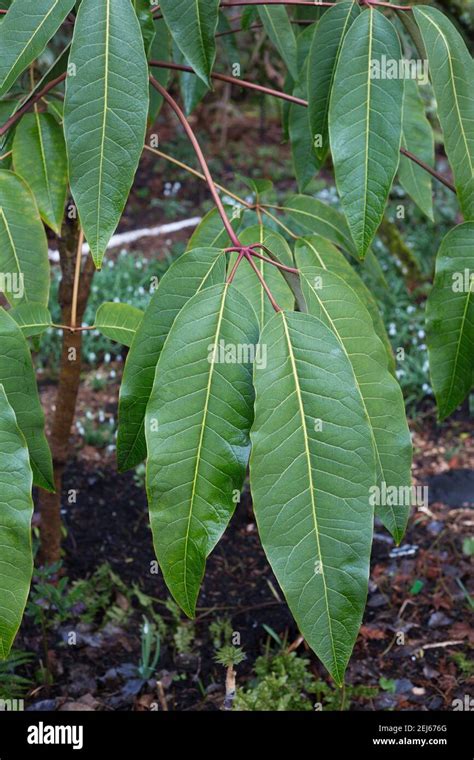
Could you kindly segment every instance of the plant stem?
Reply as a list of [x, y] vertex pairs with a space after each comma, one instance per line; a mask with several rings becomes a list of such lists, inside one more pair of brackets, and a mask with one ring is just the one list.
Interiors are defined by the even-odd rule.
[[257, 253], [253, 248], [260, 247], [265, 250], [269, 250], [265, 246], [258, 244], [250, 247], [253, 256], [268, 263], [281, 269], [284, 271], [290, 272], [295, 274], [299, 274], [298, 269], [284, 265], [266, 256]]
[[[244, 80], [222, 74], [212, 73], [211, 77], [215, 79], [231, 83], [237, 86], [253, 90], [297, 104], [308, 108], [308, 103], [306, 100], [289, 95], [281, 91], [276, 90]], [[450, 181], [411, 152], [401, 147], [400, 152], [426, 171], [453, 192], [456, 193], [456, 188]], [[169, 62], [155, 61], [151, 60], [150, 65], [157, 67], [190, 72], [195, 73], [193, 69], [187, 66]]]
[[84, 240], [83, 228], [80, 228], [77, 247], [75, 273], [73, 287], [71, 314], [71, 329], [75, 329], [77, 324], [77, 309], [79, 285], [82, 265], [82, 251]]
[[244, 257], [244, 252], [240, 251], [236, 261], [228, 278], [227, 283], [231, 284], [235, 276], [237, 270], [241, 262]]
[[[278, 90], [254, 83], [247, 80], [241, 80], [238, 78], [222, 74], [216, 72], [212, 72], [211, 77], [216, 80], [225, 82], [248, 89], [256, 91], [260, 93], [283, 99], [296, 104], [307, 107], [308, 104], [306, 100], [284, 93]], [[192, 67], [171, 62], [151, 60], [150, 65], [155, 67], [180, 71], [195, 73]]]
[[247, 260], [253, 269], [257, 276], [269, 299], [272, 306], [276, 312], [280, 312], [281, 309], [275, 300], [266, 282], [257, 266], [255, 264], [250, 253], [248, 254], [244, 254]]
[[0, 128], [0, 136], [4, 135], [7, 131], [19, 121], [26, 112], [27, 112], [51, 90], [60, 83], [66, 79], [67, 73], [64, 73], [59, 76], [48, 83], [36, 94], [31, 99], [26, 101], [21, 108], [18, 109]]
[[240, 242], [230, 223], [219, 195], [200, 145], [184, 113], [171, 95], [167, 91], [157, 80], [150, 76], [150, 81], [152, 85], [174, 111], [183, 127], [192, 145], [201, 166], [215, 204], [217, 208], [229, 237], [233, 244], [240, 247]]

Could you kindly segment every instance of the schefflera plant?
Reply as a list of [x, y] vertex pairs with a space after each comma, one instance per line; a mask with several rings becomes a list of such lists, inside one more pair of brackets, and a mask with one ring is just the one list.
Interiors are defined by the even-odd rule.
[[[238, 33], [218, 0], [163, 0], [158, 7], [143, 0], [36, 0], [34, 14], [26, 0], [12, 0], [0, 25], [0, 93], [6, 121], [0, 128], [7, 163], [0, 172], [0, 268], [24, 275], [25, 292], [19, 303], [13, 288], [2, 287], [12, 307], [0, 310], [0, 657], [7, 655], [20, 623], [31, 577], [31, 484], [54, 490], [54, 478], [28, 342], [51, 328], [47, 244], [43, 223], [62, 235], [64, 200], [70, 190], [81, 222], [76, 261], [66, 260], [73, 298], [69, 323], [55, 327], [72, 337], [91, 327], [130, 347], [120, 391], [117, 454], [121, 472], [147, 461], [147, 487], [155, 551], [168, 588], [186, 615], [194, 616], [207, 559], [225, 531], [239, 501], [247, 472], [260, 536], [265, 552], [303, 636], [337, 683], [341, 686], [366, 603], [374, 515], [378, 516], [398, 544], [404, 536], [410, 505], [411, 442], [391, 348], [371, 285], [383, 283], [383, 274], [371, 246], [380, 229], [395, 176], [426, 216], [433, 217], [432, 178], [456, 192], [465, 220], [443, 240], [428, 306], [428, 336], [433, 383], [441, 418], [451, 413], [472, 388], [474, 328], [472, 286], [452, 292], [452, 275], [473, 265], [474, 214], [472, 60], [459, 33], [444, 14], [432, 7], [397, 6], [375, 1], [322, 3], [299, 16], [299, 2], [247, 4], [241, 27], [263, 29], [288, 73], [284, 92], [214, 71], [219, 39]], [[185, 253], [164, 274], [144, 313], [123, 304], [104, 302], [93, 326], [78, 326], [77, 302], [87, 269], [81, 265], [83, 236], [98, 270], [122, 213], [144, 145], [146, 131], [164, 102], [173, 110], [196, 152], [201, 171], [189, 170], [206, 181], [215, 205], [196, 230]], [[271, 202], [272, 182], [249, 180], [253, 203], [214, 182], [198, 139], [168, 86], [168, 71], [178, 71], [185, 105], [195, 107], [217, 79], [284, 100], [283, 126], [290, 139], [298, 190], [279, 205]], [[415, 51], [428, 65], [454, 184], [434, 170], [434, 139], [416, 81], [383, 73], [387, 62], [404, 62], [402, 50]], [[24, 75], [62, 25], [73, 31], [71, 40], [42, 79], [24, 93]], [[309, 181], [331, 156], [342, 212], [305, 193]], [[145, 149], [172, 163], [174, 158], [146, 144]], [[54, 98], [65, 84], [64, 107]], [[223, 205], [221, 190], [234, 205]]]

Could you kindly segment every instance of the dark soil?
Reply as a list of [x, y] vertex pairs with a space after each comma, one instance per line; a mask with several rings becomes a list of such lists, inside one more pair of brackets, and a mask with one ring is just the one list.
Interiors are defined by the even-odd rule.
[[[348, 671], [348, 690], [355, 685], [374, 686], [372, 698], [350, 698], [350, 710], [390, 709], [452, 710], [452, 700], [469, 693], [469, 679], [456, 658], [460, 652], [467, 659], [474, 643], [466, 593], [473, 575], [469, 557], [463, 554], [463, 540], [472, 534], [472, 509], [464, 505], [466, 492], [451, 505], [440, 498], [450, 482], [472, 482], [472, 422], [456, 419], [440, 428], [432, 419], [414, 423], [417, 450], [415, 474], [417, 484], [432, 483], [436, 500], [415, 510], [404, 542], [398, 551], [380, 525], [376, 525], [368, 603], [364, 621]], [[238, 669], [238, 684], [244, 686], [251, 677], [253, 662], [271, 642], [263, 625], [269, 626], [292, 648], [309, 657], [314, 676], [328, 681], [324, 669], [305, 646], [300, 637], [260, 545], [248, 494], [244, 495], [228, 530], [209, 560], [199, 604], [195, 640], [189, 655], [178, 655], [170, 639], [164, 643], [159, 671], [168, 710], [216, 710], [222, 706], [224, 670], [214, 662], [214, 650], [208, 624], [225, 614], [231, 618], [233, 630], [239, 633], [248, 659]], [[78, 501], [63, 511], [67, 534], [64, 568], [71, 581], [90, 576], [94, 569], [107, 561], [129, 589], [135, 586], [156, 600], [166, 600], [168, 595], [162, 577], [151, 572], [154, 557], [143, 489], [138, 487], [132, 474], [117, 475], [109, 458], [99, 465], [84, 448], [66, 472], [64, 494], [76, 488]], [[140, 658], [140, 610], [132, 611], [123, 624], [83, 625], [80, 616], [51, 633], [49, 645], [55, 685], [34, 690], [27, 702], [32, 708], [115, 710], [148, 709], [157, 703], [155, 684], [139, 684], [134, 669]], [[27, 616], [17, 646], [41, 653], [41, 638]], [[435, 471], [449, 467], [446, 450], [456, 468], [447, 474], [432, 476]], [[64, 642], [69, 631], [76, 631], [77, 646], [67, 646]], [[115, 602], [125, 608], [131, 603], [117, 590]], [[154, 608], [168, 621], [170, 612], [158, 601]]]

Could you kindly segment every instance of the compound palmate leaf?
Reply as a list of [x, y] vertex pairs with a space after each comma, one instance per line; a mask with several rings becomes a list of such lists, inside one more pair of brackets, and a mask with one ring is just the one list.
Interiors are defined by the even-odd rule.
[[0, 289], [14, 307], [22, 302], [34, 302], [47, 306], [50, 287], [50, 270], [48, 256], [48, 246], [45, 232], [35, 200], [30, 189], [24, 180], [12, 172], [1, 170], [0, 175], [0, 271], [2, 275], [0, 282]]
[[446, 16], [437, 9], [422, 6], [414, 9], [415, 18], [421, 32], [428, 56], [430, 73], [437, 104], [438, 115], [443, 131], [446, 151], [453, 171], [460, 204], [466, 220], [474, 220], [474, 100], [472, 94], [474, 75], [474, 62], [460, 34]]
[[118, 224], [128, 196], [143, 148], [149, 104], [148, 71], [143, 39], [138, 20], [130, 0], [82, 0], [77, 16], [70, 55], [64, 111], [64, 126], [68, 156], [71, 190], [78, 209], [80, 220], [96, 265], [100, 268], [107, 245]]
[[189, 63], [206, 85], [210, 87], [210, 76], [214, 63], [216, 55], [215, 35], [218, 23], [219, 0], [163, 0], [160, 5], [164, 18], [177, 45]]
[[323, 322], [309, 314], [279, 312], [266, 325], [259, 340], [267, 352], [267, 368], [253, 372], [256, 392], [255, 419], [251, 434], [252, 450], [250, 465], [251, 488], [259, 533], [268, 558], [302, 634], [340, 686], [358, 632], [367, 596], [373, 517], [373, 509], [369, 501], [369, 490], [377, 481], [370, 431], [365, 412], [354, 382], [352, 367], [337, 338]]
[[182, 308], [191, 297], [201, 290], [224, 281], [226, 266], [225, 256], [220, 249], [202, 248], [187, 252], [176, 261], [162, 278], [152, 298], [134, 338], [126, 361], [120, 394], [117, 451], [119, 469], [123, 471], [135, 466], [146, 458], [146, 446], [144, 430], [144, 422], [146, 407], [152, 390], [157, 362], [169, 331], [176, 317]]
[[0, 96], [4, 94], [29, 64], [39, 56], [64, 19], [74, 6], [74, 0], [35, 0], [31, 3], [24, 0], [14, 0], [5, 18], [0, 25]]
[[[233, 284], [246, 298], [253, 308], [262, 327], [274, 313], [268, 297], [250, 265], [247, 261], [243, 261], [236, 272]], [[290, 267], [294, 266], [293, 258], [289, 247], [285, 239], [280, 235], [262, 225], [246, 228], [238, 237], [243, 245], [260, 243], [266, 246], [275, 256], [280, 263]], [[255, 258], [254, 262], [261, 273], [280, 307], [290, 309], [294, 308], [294, 297], [283, 277], [276, 267], [261, 260]], [[229, 270], [236, 260], [234, 255], [229, 262]], [[264, 249], [257, 251], [265, 256]]]
[[474, 367], [474, 222], [466, 222], [451, 230], [443, 240], [437, 255], [434, 286], [427, 303], [427, 339], [432, 383], [438, 406], [439, 418], [443, 419], [453, 412], [471, 390]]
[[253, 418], [252, 356], [258, 340], [258, 323], [254, 312], [244, 297], [222, 284], [207, 289], [195, 295], [185, 306], [175, 320], [159, 359], [154, 386], [147, 409], [145, 427], [148, 447], [147, 484], [152, 532], [156, 554], [169, 590], [187, 615], [193, 616], [207, 558], [221, 537], [238, 502], [246, 471], [250, 447], [249, 433]]
[[392, 77], [386, 69], [387, 61], [398, 62], [402, 57], [400, 42], [394, 26], [382, 13], [370, 8], [356, 18], [345, 37], [334, 80], [329, 113], [329, 133], [337, 186], [350, 229], [359, 255], [364, 256], [371, 243], [383, 216], [389, 192], [398, 167], [402, 130], [403, 80], [400, 76]]
[[11, 405], [14, 409], [18, 425], [24, 436], [28, 446], [35, 484], [54, 492], [54, 482], [51, 455], [44, 431], [44, 415], [39, 398], [30, 352], [25, 338], [19, 325], [4, 309], [0, 307], [0, 382], [4, 387]]
[[[403, 395], [397, 381], [389, 371], [386, 350], [375, 332], [371, 318], [357, 291], [348, 284], [342, 275], [328, 271], [321, 263], [317, 251], [307, 246], [298, 249], [296, 256], [304, 294], [309, 312], [327, 324], [338, 339], [353, 369], [354, 385], [358, 392], [370, 427], [376, 461], [378, 490], [372, 493], [375, 510], [398, 544], [403, 539], [411, 505], [411, 467], [412, 449], [410, 432], [406, 421]], [[386, 494], [393, 494], [396, 498], [387, 499]]]
[[0, 661], [7, 658], [22, 619], [30, 586], [33, 568], [33, 561], [31, 537], [31, 520], [33, 512], [33, 504], [31, 492], [33, 479], [26, 442], [18, 427], [15, 415], [6, 395], [4, 387], [0, 383], [0, 583]]

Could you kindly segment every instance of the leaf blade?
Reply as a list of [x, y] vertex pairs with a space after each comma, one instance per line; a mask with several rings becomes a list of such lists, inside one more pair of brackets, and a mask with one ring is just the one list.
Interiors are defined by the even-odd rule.
[[80, 219], [96, 265], [100, 269], [107, 245], [118, 224], [128, 196], [143, 148], [147, 121], [149, 101], [148, 68], [140, 26], [130, 0], [106, 0], [99, 4], [92, 0], [82, 0], [77, 17], [69, 60], [76, 68], [76, 75], [67, 77], [64, 120], [71, 190], [78, 209]]
[[156, 366], [167, 336], [176, 317], [189, 299], [198, 291], [225, 279], [225, 260], [220, 249], [195, 249], [184, 254], [172, 265], [159, 284], [154, 294], [133, 340], [126, 362], [120, 391], [119, 408], [119, 426], [117, 444], [117, 454], [119, 470], [124, 471], [140, 463], [146, 456], [146, 448], [145, 435], [143, 427], [146, 407], [153, 387]]
[[438, 106], [438, 114], [444, 136], [447, 155], [454, 174], [460, 204], [466, 220], [474, 219], [474, 104], [471, 93], [472, 82], [474, 75], [474, 64], [461, 36], [443, 13], [433, 8], [423, 6], [414, 8], [415, 19], [421, 32], [428, 57], [432, 82]]
[[167, 25], [177, 45], [185, 57], [205, 84], [211, 89], [210, 75], [215, 61], [216, 51], [215, 38], [218, 22], [219, 0], [165, 0], [161, 4], [161, 9]]
[[370, 8], [356, 18], [345, 37], [336, 71], [329, 112], [329, 131], [338, 191], [359, 256], [363, 257], [370, 245], [383, 216], [390, 189], [398, 167], [402, 128], [403, 79], [385, 77], [380, 85], [376, 70], [383, 71], [384, 59], [398, 61], [402, 58], [399, 38], [391, 22], [379, 12]]
[[2, 549], [0, 564], [0, 660], [7, 658], [19, 628], [27, 601], [33, 569], [33, 561], [31, 537], [31, 520], [33, 513], [32, 487], [33, 479], [25, 440], [18, 427], [14, 411], [7, 398], [4, 388], [0, 383], [0, 512], [2, 516], [0, 527], [0, 542]]
[[56, 234], [60, 235], [67, 193], [67, 161], [65, 143], [62, 129], [50, 113], [37, 113], [24, 115], [16, 130], [13, 145], [13, 163], [15, 170], [29, 185], [35, 197], [42, 219]]
[[19, 326], [4, 309], [0, 308], [0, 380], [15, 412], [18, 425], [24, 436], [28, 446], [35, 484], [50, 491], [54, 491], [54, 481], [51, 454], [44, 432], [44, 415], [40, 401], [31, 357], [27, 342]]
[[25, 3], [21, 0], [14, 0], [4, 19], [0, 25], [0, 96], [4, 94], [28, 65], [38, 57], [74, 5], [74, 0], [35, 0], [34, 8], [29, 7], [25, 13]]
[[474, 222], [465, 222], [451, 230], [442, 241], [436, 260], [436, 271], [434, 285], [428, 299], [426, 315], [427, 325], [427, 339], [432, 383], [438, 406], [438, 415], [441, 420], [450, 415], [463, 400], [472, 387], [474, 364], [474, 279], [472, 275], [474, 242]]
[[[255, 421], [251, 432], [252, 450], [250, 464], [251, 486], [259, 533], [268, 558], [302, 634], [340, 686], [360, 624], [367, 592], [373, 512], [368, 500], [368, 492], [375, 479], [375, 469], [369, 431], [360, 402], [351, 385], [350, 369], [335, 337], [327, 327], [312, 315], [280, 312], [264, 328], [260, 341], [267, 346], [268, 363], [265, 372], [253, 374], [256, 390]], [[348, 524], [345, 509], [350, 513], [351, 541], [347, 537]], [[323, 429], [316, 433], [314, 422], [323, 419]]]
[[168, 587], [177, 602], [188, 616], [193, 617], [207, 557], [221, 537], [236, 507], [235, 493], [239, 494], [244, 481], [250, 446], [249, 433], [253, 415], [252, 367], [247, 363], [220, 361], [217, 350], [222, 341], [227, 347], [255, 343], [258, 338], [258, 326], [252, 308], [223, 283], [199, 292], [185, 305], [173, 324], [158, 363], [155, 382], [146, 413], [146, 431], [148, 451], [147, 486], [155, 551]]

